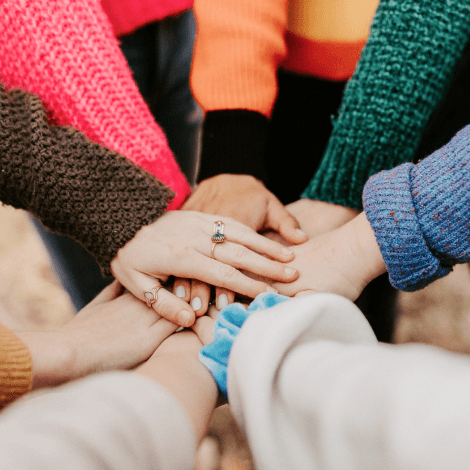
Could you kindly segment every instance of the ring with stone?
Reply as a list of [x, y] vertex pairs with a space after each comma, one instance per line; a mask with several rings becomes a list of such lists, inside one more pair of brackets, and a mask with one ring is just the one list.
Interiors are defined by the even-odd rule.
[[214, 223], [214, 234], [211, 238], [214, 244], [225, 242], [224, 227], [225, 226], [223, 222], [219, 220]]
[[152, 308], [152, 306], [158, 299], [158, 291], [164, 287], [162, 286], [157, 286], [148, 291], [144, 291], [144, 298], [146, 303], [149, 308]]

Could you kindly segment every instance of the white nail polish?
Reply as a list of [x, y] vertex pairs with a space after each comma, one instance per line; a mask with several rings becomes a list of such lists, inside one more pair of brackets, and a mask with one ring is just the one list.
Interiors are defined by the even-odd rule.
[[175, 292], [175, 295], [180, 298], [184, 298], [186, 295], [184, 286], [180, 286], [182, 285], [178, 286]]
[[283, 248], [283, 254], [286, 254], [284, 255], [289, 256], [293, 254], [292, 250], [291, 250], [287, 248]]
[[306, 236], [306, 233], [300, 229], [297, 228], [296, 230], [300, 235], [305, 236]]
[[195, 312], [196, 311], [199, 310], [202, 306], [202, 302], [200, 298], [198, 297], [196, 297], [192, 300], [191, 305], [191, 306]]
[[286, 274], [290, 276], [294, 275], [296, 271], [296, 270], [292, 268], [287, 267], [284, 269]]
[[226, 294], [222, 294], [218, 296], [217, 304], [218, 310], [222, 310], [224, 308], [228, 306], [228, 297]]

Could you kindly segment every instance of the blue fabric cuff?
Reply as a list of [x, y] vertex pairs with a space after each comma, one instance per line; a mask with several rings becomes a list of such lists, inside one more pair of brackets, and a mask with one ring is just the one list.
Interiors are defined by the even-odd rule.
[[227, 399], [227, 370], [230, 352], [234, 341], [238, 335], [242, 326], [247, 318], [253, 313], [260, 310], [264, 310], [286, 301], [291, 298], [279, 294], [269, 293], [264, 293], [257, 296], [247, 309], [241, 304], [237, 303], [231, 304], [220, 311], [214, 326], [214, 341], [207, 345], [203, 346], [199, 354], [199, 360], [208, 368], [222, 393]]
[[443, 266], [440, 261], [431, 251], [427, 244], [422, 231], [413, 202], [411, 188], [410, 173], [415, 166], [410, 163], [405, 163], [391, 170], [381, 172], [373, 176], [367, 181], [363, 194], [363, 203], [366, 216], [372, 227], [382, 255], [387, 267], [390, 282], [395, 288], [406, 291], [413, 291], [423, 288], [435, 280], [444, 276], [453, 269], [449, 266]]

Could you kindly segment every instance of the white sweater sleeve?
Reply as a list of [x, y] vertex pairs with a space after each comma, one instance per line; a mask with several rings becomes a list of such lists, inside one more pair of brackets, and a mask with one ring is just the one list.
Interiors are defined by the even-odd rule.
[[126, 372], [113, 372], [100, 374], [39, 394], [32, 394], [27, 400], [22, 400], [8, 408], [0, 416], [0, 469], [33, 470], [135, 470], [150, 469], [169, 470], [192, 469], [196, 442], [188, 418], [169, 393], [142, 377]]
[[445, 470], [469, 468], [470, 463], [470, 359], [424, 345], [393, 346], [377, 343], [369, 326], [359, 310], [350, 301], [331, 294], [316, 294], [290, 301], [254, 315], [246, 321], [232, 349], [228, 371], [228, 397], [235, 415], [246, 434], [258, 469], [373, 470], [382, 469]]

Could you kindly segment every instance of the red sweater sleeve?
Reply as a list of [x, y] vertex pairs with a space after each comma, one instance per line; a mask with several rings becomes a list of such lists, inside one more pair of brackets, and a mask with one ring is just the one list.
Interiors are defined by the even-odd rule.
[[91, 139], [124, 155], [151, 173], [175, 191], [176, 196], [169, 208], [174, 209], [180, 207], [190, 192], [190, 188], [170, 150], [163, 132], [154, 120], [135, 83], [126, 61], [119, 48], [108, 19], [101, 7], [99, 0], [30, 0], [26, 3], [13, 0], [6, 0], [0, 3], [0, 79], [8, 88], [18, 87], [40, 96], [45, 105], [52, 123], [72, 126], [81, 131]]

